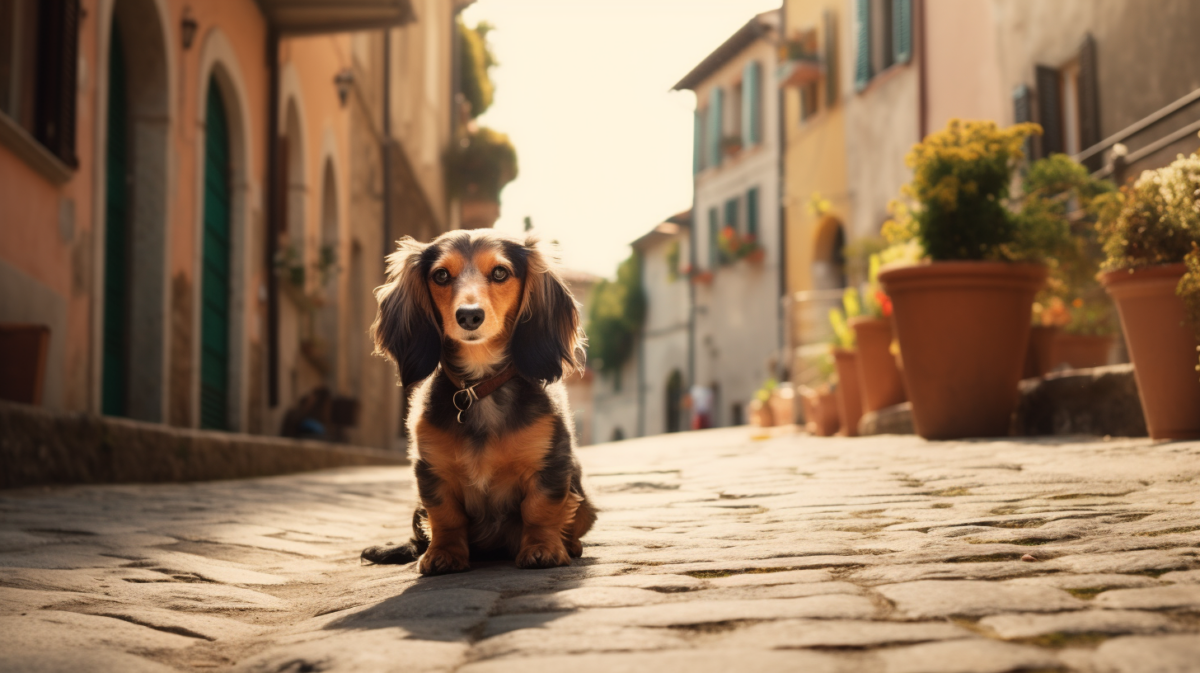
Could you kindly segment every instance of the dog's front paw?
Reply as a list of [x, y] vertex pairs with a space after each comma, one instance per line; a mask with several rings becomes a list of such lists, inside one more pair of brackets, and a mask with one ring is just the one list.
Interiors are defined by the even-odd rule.
[[435, 575], [459, 572], [470, 570], [469, 556], [455, 554], [445, 550], [431, 547], [419, 559], [417, 569], [423, 575]]
[[572, 538], [565, 541], [565, 546], [570, 557], [575, 558], [581, 557], [583, 553], [583, 546], [580, 540]]
[[569, 565], [570, 561], [566, 548], [560, 543], [556, 545], [546, 544], [532, 544], [521, 549], [516, 558], [516, 564], [518, 568], [526, 569], [549, 568]]

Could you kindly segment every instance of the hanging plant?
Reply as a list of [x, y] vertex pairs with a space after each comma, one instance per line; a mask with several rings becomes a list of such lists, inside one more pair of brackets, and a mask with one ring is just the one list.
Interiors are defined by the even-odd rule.
[[492, 104], [494, 95], [494, 85], [490, 77], [490, 69], [498, 64], [487, 41], [487, 35], [494, 27], [486, 22], [479, 22], [474, 29], [467, 27], [460, 18], [456, 23], [460, 47], [460, 74], [461, 90], [469, 109], [469, 116], [473, 119], [484, 113]]
[[445, 160], [448, 186], [453, 196], [464, 200], [477, 200], [498, 201], [501, 190], [518, 175], [517, 154], [508, 136], [485, 127], [481, 127], [461, 138], [460, 142], [450, 150]]

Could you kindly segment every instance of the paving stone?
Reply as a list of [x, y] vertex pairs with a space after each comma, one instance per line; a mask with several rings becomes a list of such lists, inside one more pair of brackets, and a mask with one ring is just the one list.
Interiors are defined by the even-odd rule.
[[649, 590], [625, 587], [589, 587], [585, 588], [567, 589], [552, 593], [521, 596], [505, 600], [499, 605], [499, 614], [505, 614], [527, 612], [543, 612], [600, 607], [616, 607], [646, 605], [662, 602], [666, 599], [663, 594]]
[[1180, 628], [1177, 623], [1159, 614], [1136, 611], [1114, 610], [1089, 610], [1052, 614], [1008, 614], [991, 616], [980, 620], [979, 625], [992, 631], [999, 637], [1007, 640], [1032, 638], [1052, 634], [1084, 634], [1091, 633], [1114, 634], [1153, 634], [1174, 632]]
[[976, 634], [953, 624], [924, 622], [920, 623], [836, 620], [779, 620], [750, 625], [719, 636], [715, 641], [724, 647], [789, 648], [862, 648], [962, 638], [975, 638]]
[[1005, 612], [1052, 612], [1084, 608], [1087, 604], [1062, 591], [1046, 588], [977, 581], [922, 581], [876, 587], [876, 591], [896, 604], [898, 609], [911, 618], [924, 618], [957, 616], [970, 617], [984, 616]]
[[1200, 585], [1181, 585], [1171, 586], [1115, 590], [1102, 593], [1094, 601], [1097, 606], [1111, 608], [1157, 610], [1182, 608], [1200, 610]]
[[1143, 550], [1081, 556], [1066, 556], [1046, 562], [1049, 567], [1059, 570], [1082, 574], [1087, 573], [1137, 573], [1150, 571], [1185, 570], [1194, 562], [1194, 558], [1173, 550]]
[[590, 654], [579, 657], [564, 656], [503, 659], [473, 663], [458, 670], [462, 673], [537, 673], [568, 670], [574, 673], [618, 673], [630, 671], [686, 671], [690, 673], [726, 673], [730, 671], [754, 671], [758, 673], [793, 673], [800, 670], [809, 673], [841, 673], [856, 670], [843, 659], [829, 654], [800, 651], [787, 652], [754, 650], [706, 650], [634, 653]]
[[235, 670], [247, 673], [275, 673], [326, 672], [391, 671], [398, 670], [419, 672], [452, 671], [462, 662], [467, 646], [462, 642], [414, 639], [402, 628], [381, 628], [361, 631], [351, 631], [271, 649], [244, 662], [239, 663]]
[[709, 585], [715, 587], [734, 587], [760, 585], [765, 586], [785, 584], [824, 582], [833, 579], [830, 571], [826, 569], [814, 569], [810, 570], [800, 570], [760, 573], [746, 573], [714, 578], [707, 580]]
[[1094, 654], [1093, 665], [1098, 673], [1192, 673], [1200, 667], [1200, 637], [1194, 634], [1155, 637], [1139, 636], [1114, 639], [1101, 644]]
[[1200, 569], [1195, 570], [1171, 572], [1161, 575], [1158, 579], [1164, 582], [1187, 583], [1200, 584]]
[[1005, 673], [1016, 671], [1057, 669], [1061, 666], [1058, 658], [1051, 653], [1035, 647], [1022, 646], [980, 639], [964, 639], [917, 645], [886, 650], [879, 653], [887, 673]]
[[559, 626], [549, 623], [546, 628], [538, 627], [525, 628], [493, 636], [474, 644], [467, 656], [472, 660], [486, 660], [508, 656], [531, 657], [606, 652], [659, 651], [674, 649], [685, 649], [690, 647], [690, 633], [683, 629], [606, 626], [590, 625], [579, 629]]
[[163, 632], [211, 641], [223, 640], [227, 641], [252, 638], [265, 631], [263, 627], [226, 617], [199, 614], [151, 607], [114, 604], [98, 604], [80, 608], [84, 612], [98, 616], [114, 618]]
[[705, 581], [684, 575], [618, 575], [598, 577], [590, 577], [567, 581], [565, 585], [587, 587], [630, 587], [670, 593], [694, 590], [705, 586]]

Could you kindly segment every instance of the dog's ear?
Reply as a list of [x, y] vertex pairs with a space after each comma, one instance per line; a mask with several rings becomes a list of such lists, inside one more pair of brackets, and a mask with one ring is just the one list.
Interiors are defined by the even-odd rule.
[[375, 353], [389, 358], [397, 364], [402, 384], [408, 386], [419, 382], [432, 374], [440, 359], [441, 335], [438, 316], [434, 310], [426, 282], [430, 258], [431, 247], [407, 236], [399, 241], [397, 250], [388, 256], [388, 281], [374, 291], [379, 304], [379, 312], [371, 330], [376, 346]]
[[510, 343], [510, 353], [513, 363], [521, 374], [530, 380], [550, 382], [582, 372], [585, 366], [585, 351], [586, 339], [581, 326], [579, 306], [568, 288], [553, 266], [550, 254], [542, 249], [534, 238], [528, 238], [520, 248], [518, 256], [524, 260], [524, 286], [521, 307]]

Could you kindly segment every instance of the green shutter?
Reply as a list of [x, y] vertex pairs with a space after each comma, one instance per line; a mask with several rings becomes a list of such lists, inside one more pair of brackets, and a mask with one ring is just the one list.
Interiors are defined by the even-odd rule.
[[722, 88], [715, 88], [711, 95], [708, 114], [709, 130], [709, 166], [720, 166], [722, 159], [723, 109], [724, 98]]
[[866, 87], [871, 77], [870, 22], [869, 0], [856, 0], [856, 48], [855, 81], [856, 91], [862, 91]]
[[209, 85], [205, 127], [205, 165], [203, 219], [201, 342], [201, 385], [200, 414], [201, 428], [228, 429], [229, 356], [231, 273], [231, 194], [229, 132], [225, 108], [219, 89], [214, 78]]
[[893, 58], [894, 63], [906, 63], [910, 61], [912, 56], [912, 0], [892, 0]]
[[719, 225], [717, 208], [713, 207], [709, 209], [708, 217], [709, 223], [709, 253], [708, 257], [710, 270], [715, 270], [717, 266], [718, 256]]
[[129, 251], [128, 222], [127, 129], [125, 67], [117, 24], [114, 20], [110, 40], [106, 165], [104, 302], [102, 356], [102, 390], [101, 409], [103, 414], [121, 416], [127, 415], [127, 386], [129, 365], [128, 336], [129, 289], [128, 282]]
[[699, 173], [702, 167], [701, 158], [701, 154], [703, 150], [703, 117], [700, 110], [694, 111], [694, 132], [693, 155], [693, 174]]
[[746, 233], [758, 240], [758, 219], [759, 215], [758, 210], [758, 188], [754, 187], [749, 189], [746, 195], [746, 218], [747, 222]]
[[738, 212], [738, 200], [736, 197], [727, 200], [725, 203], [725, 211], [724, 226], [731, 228], [735, 231], [739, 231]]
[[757, 61], [751, 61], [744, 67], [743, 78], [742, 123], [742, 131], [743, 141], [746, 146], [751, 146], [761, 142], [761, 101], [762, 97], [761, 76], [761, 64]]

